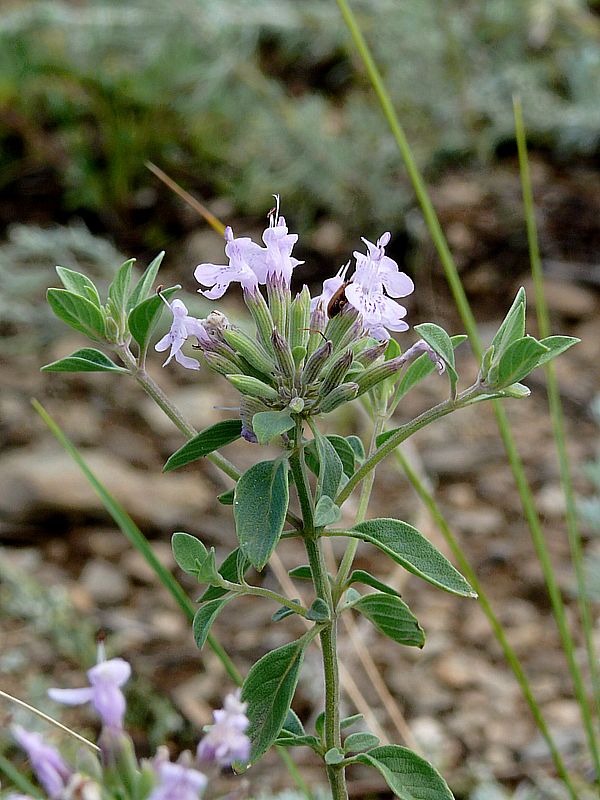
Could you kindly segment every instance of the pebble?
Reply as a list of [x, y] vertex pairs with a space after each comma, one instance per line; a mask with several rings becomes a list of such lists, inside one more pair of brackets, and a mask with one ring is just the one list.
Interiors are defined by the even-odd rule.
[[[140, 582], [144, 583], [155, 584], [159, 580], [155, 574], [154, 570], [139, 551], [135, 550], [129, 550], [121, 560], [121, 566], [130, 577]], [[166, 542], [154, 541], [151, 544], [154, 554], [163, 567], [171, 570], [175, 565], [170, 544]]]
[[482, 536], [501, 533], [504, 523], [504, 517], [501, 511], [488, 505], [487, 507], [459, 510], [454, 511], [448, 514], [452, 529], [460, 533], [471, 535]]
[[566, 510], [564, 493], [560, 484], [556, 483], [546, 483], [536, 495], [536, 504], [539, 511], [547, 517], [558, 518], [562, 518]]
[[[576, 320], [591, 316], [596, 310], [597, 306], [593, 292], [586, 288], [568, 282], [546, 277], [544, 281], [544, 291], [547, 304], [549, 309], [566, 318]], [[535, 307], [535, 295], [532, 283], [529, 279], [524, 284], [529, 302]]]
[[106, 560], [94, 559], [86, 564], [81, 573], [79, 581], [83, 589], [100, 605], [108, 605], [121, 603], [126, 599], [129, 593], [129, 585], [127, 580], [115, 566]]

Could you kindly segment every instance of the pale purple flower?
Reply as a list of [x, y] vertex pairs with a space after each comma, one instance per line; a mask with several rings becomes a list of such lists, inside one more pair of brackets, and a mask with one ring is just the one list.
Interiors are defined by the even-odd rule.
[[25, 751], [31, 763], [32, 769], [51, 800], [59, 797], [65, 788], [73, 772], [64, 761], [57, 750], [44, 742], [41, 736], [36, 733], [29, 732], [20, 726], [15, 725], [12, 729], [13, 736], [17, 742]]
[[77, 689], [61, 689], [53, 688], [48, 691], [50, 698], [60, 703], [68, 705], [78, 705], [90, 702], [98, 713], [104, 726], [109, 728], [121, 730], [123, 726], [123, 720], [126, 707], [126, 702], [120, 687], [124, 685], [130, 677], [131, 669], [129, 663], [120, 658], [114, 658], [106, 661], [101, 660], [86, 673], [91, 686]]
[[355, 252], [356, 268], [351, 283], [345, 288], [345, 295], [350, 304], [361, 314], [365, 328], [374, 337], [380, 339], [390, 338], [387, 329], [394, 331], [405, 331], [409, 327], [403, 320], [407, 312], [405, 308], [390, 298], [409, 296], [414, 290], [414, 285], [409, 276], [399, 270], [397, 262], [385, 255], [385, 249], [392, 235], [387, 231], [378, 240], [376, 245], [363, 238], [368, 250], [367, 254]]
[[246, 715], [247, 704], [240, 701], [240, 694], [239, 690], [226, 696], [224, 703], [224, 708], [213, 712], [215, 724], [210, 727], [207, 733], [200, 742], [197, 749], [197, 757], [202, 762], [215, 762], [221, 766], [228, 766], [237, 761], [244, 762], [248, 760], [250, 752], [250, 741], [245, 732], [249, 725], [249, 721]]
[[161, 352], [171, 348], [169, 356], [162, 366], [167, 365], [173, 358], [184, 367], [190, 369], [199, 369], [200, 365], [197, 359], [185, 356], [182, 351], [183, 344], [191, 336], [195, 336], [200, 344], [210, 341], [201, 321], [188, 315], [188, 309], [181, 300], [176, 299], [171, 303], [164, 300], [173, 315], [173, 320], [169, 331], [155, 346], [155, 350]]
[[270, 217], [269, 227], [264, 230], [262, 238], [266, 248], [256, 245], [248, 252], [249, 262], [257, 277], [259, 283], [263, 284], [267, 282], [268, 278], [278, 276], [283, 278], [284, 285], [289, 287], [293, 269], [304, 262], [300, 261], [291, 255], [294, 246], [298, 240], [298, 234], [289, 234], [285, 218], [278, 213], [279, 203], [279, 197], [276, 195], [277, 209]]
[[316, 308], [318, 304], [321, 304], [322, 308], [327, 309], [330, 301], [334, 294], [339, 290], [346, 280], [346, 274], [350, 266], [350, 262], [347, 262], [338, 272], [334, 277], [327, 279], [323, 282], [322, 294], [316, 297], [311, 300], [311, 312]]
[[207, 777], [199, 771], [183, 764], [162, 760], [155, 764], [155, 769], [158, 775], [159, 783], [154, 789], [147, 800], [198, 800], [207, 785]]
[[255, 288], [258, 284], [257, 274], [249, 263], [249, 259], [254, 259], [261, 248], [248, 237], [234, 238], [232, 228], [228, 226], [225, 230], [225, 253], [230, 261], [228, 265], [218, 265], [210, 263], [203, 263], [197, 266], [193, 275], [200, 284], [211, 287], [209, 290], [197, 290], [210, 300], [220, 298], [232, 282], [238, 282], [246, 289]]

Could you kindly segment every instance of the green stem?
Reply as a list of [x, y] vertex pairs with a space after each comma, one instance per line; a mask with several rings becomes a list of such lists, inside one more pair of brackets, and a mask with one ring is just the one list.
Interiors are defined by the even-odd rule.
[[413, 487], [433, 518], [456, 559], [462, 572], [478, 595], [479, 602], [503, 651], [505, 658], [517, 680], [535, 721], [550, 750], [557, 772], [567, 788], [572, 800], [577, 800], [577, 795], [558, 749], [552, 736], [517, 655], [508, 641], [503, 627], [495, 613], [488, 597], [476, 574], [465, 552], [450, 529], [448, 524], [430, 492], [429, 492], [399, 448], [395, 453], [395, 458], [405, 473]]
[[[410, 146], [394, 110], [391, 100], [369, 49], [347, 0], [336, 0], [362, 60], [403, 159], [460, 315], [476, 356], [481, 357], [483, 351], [474, 316], [468, 301], [457, 269], [423, 179], [414, 159]], [[591, 718], [591, 713], [580, 669], [574, 656], [574, 642], [566, 620], [565, 608], [556, 578], [531, 490], [504, 410], [499, 402], [494, 399], [493, 404], [499, 430], [515, 480], [525, 515], [529, 525], [535, 549], [542, 568], [562, 644], [568, 664], [580, 709], [597, 778], [600, 782], [600, 755]]]
[[225, 580], [221, 580], [218, 585], [230, 592], [242, 595], [250, 595], [262, 597], [272, 600], [278, 604], [286, 607], [303, 617], [306, 617], [307, 610], [300, 604], [278, 593], [265, 588], [246, 584], [243, 585]]
[[[550, 362], [545, 368], [547, 381], [547, 392], [554, 437], [556, 444], [561, 481], [566, 503], [566, 520], [569, 543], [578, 589], [578, 599], [583, 631], [597, 714], [600, 718], [600, 672], [597, 653], [593, 638], [593, 622], [589, 601], [583, 558], [583, 549], [565, 436], [564, 419], [559, 387], [554, 364]], [[520, 101], [515, 97], [514, 110], [516, 133], [532, 275], [534, 284], [538, 326], [541, 337], [545, 338], [551, 335], [550, 319], [544, 291], [544, 283], [539, 248], [533, 196], [528, 160], [525, 129]]]
[[[330, 621], [320, 630], [325, 690], [325, 709], [324, 740], [326, 750], [336, 747], [341, 748], [340, 707], [340, 685], [337, 655], [337, 621], [328, 574], [320, 544], [314, 528], [314, 501], [310, 487], [307, 469], [304, 457], [303, 425], [300, 419], [296, 426], [295, 449], [290, 458], [290, 466], [295, 483], [304, 522], [304, 540], [316, 593], [327, 605], [329, 609]], [[344, 768], [339, 765], [326, 767], [333, 800], [348, 800]]]

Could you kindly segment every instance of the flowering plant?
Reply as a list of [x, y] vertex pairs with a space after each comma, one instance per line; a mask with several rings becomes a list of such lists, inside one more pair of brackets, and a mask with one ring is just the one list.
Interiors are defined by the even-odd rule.
[[[406, 309], [396, 301], [414, 291], [412, 281], [385, 252], [391, 236], [385, 232], [375, 243], [365, 240], [366, 252], [354, 252], [354, 272], [347, 263], [334, 277], [326, 280], [321, 294], [312, 298], [306, 286], [293, 298], [290, 285], [298, 260], [291, 255], [298, 236], [290, 233], [277, 206], [263, 235], [263, 246], [225, 229], [227, 265], [199, 264], [194, 273], [206, 298], [217, 299], [239, 282], [256, 334], [248, 335], [215, 309], [204, 319], [195, 319], [175, 296], [178, 286], [151, 293], [163, 255], [154, 260], [132, 288], [133, 261], [125, 262], [110, 285], [105, 305], [89, 278], [59, 266], [58, 273], [65, 288], [48, 290], [48, 300], [56, 315], [94, 341], [104, 343], [120, 360], [120, 365], [98, 349], [87, 347], [43, 368], [47, 371], [104, 371], [131, 374], [189, 439], [164, 465], [169, 471], [206, 457], [237, 482], [218, 501], [232, 506], [239, 546], [218, 566], [214, 551], [186, 532], [175, 533], [171, 544], [178, 566], [206, 586], [192, 625], [197, 647], [203, 648], [214, 621], [226, 604], [247, 593], [275, 601], [274, 623], [295, 614], [308, 624], [305, 635], [264, 655], [246, 675], [239, 702], [247, 706], [248, 732], [240, 724], [225, 746], [215, 733], [202, 741], [199, 751], [223, 763], [248, 734], [251, 749], [237, 760], [252, 765], [272, 746], [310, 748], [323, 760], [334, 800], [347, 797], [345, 769], [359, 763], [376, 769], [400, 798], [452, 798], [450, 790], [436, 770], [416, 753], [398, 745], [382, 745], [371, 732], [344, 733], [358, 718], [340, 719], [337, 631], [338, 617], [352, 610], [366, 618], [382, 633], [400, 645], [423, 648], [426, 636], [411, 610], [394, 589], [366, 571], [352, 569], [357, 546], [363, 541], [434, 587], [466, 599], [477, 596], [467, 580], [416, 528], [393, 518], [368, 519], [367, 511], [375, 467], [393, 450], [420, 429], [453, 412], [493, 398], [525, 398], [530, 392], [521, 382], [534, 369], [568, 349], [577, 339], [553, 335], [540, 340], [525, 334], [525, 293], [520, 290], [482, 359], [475, 383], [461, 390], [453, 351], [466, 337], [452, 336], [433, 322], [414, 326], [421, 339], [403, 351], [389, 333], [407, 331]], [[220, 374], [240, 392], [239, 413], [197, 434], [145, 370], [146, 359], [163, 311], [171, 314], [170, 330], [154, 347], [187, 369], [199, 370], [203, 366]], [[309, 606], [248, 581], [249, 570], [263, 571], [281, 539], [301, 538], [309, 561], [290, 570], [292, 579], [312, 582], [315, 598]], [[322, 648], [325, 703], [314, 733], [307, 732], [291, 706], [306, 649], [318, 638]], [[122, 666], [108, 662], [90, 671], [90, 688], [53, 695], [64, 702], [91, 701], [101, 714], [109, 693], [114, 720], [122, 719], [118, 688], [125, 676]], [[318, 424], [321, 417], [359, 398], [374, 418], [374, 432], [368, 449], [357, 436], [323, 435]], [[403, 397], [435, 370], [449, 382], [448, 398], [396, 428], [387, 428]], [[240, 437], [256, 448], [257, 462], [243, 474], [218, 451]], [[327, 573], [322, 544], [331, 536], [349, 541], [335, 576]], [[343, 504], [360, 485], [357, 519], [341, 526]], [[261, 461], [261, 446], [272, 442], [280, 447], [277, 457]], [[165, 780], [178, 774], [178, 768], [166, 763], [157, 773]], [[227, 706], [212, 730], [218, 732], [228, 713]], [[155, 788], [152, 800], [172, 796]], [[110, 671], [110, 693], [101, 689]], [[190, 343], [198, 358], [183, 352]], [[373, 591], [359, 592], [357, 584]]]

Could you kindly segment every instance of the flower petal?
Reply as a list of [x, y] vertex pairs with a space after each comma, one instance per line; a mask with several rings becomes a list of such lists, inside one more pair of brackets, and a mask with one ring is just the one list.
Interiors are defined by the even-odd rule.
[[48, 696], [55, 701], [67, 705], [80, 705], [92, 701], [94, 694], [94, 690], [90, 687], [69, 689], [51, 688], [48, 691]]

